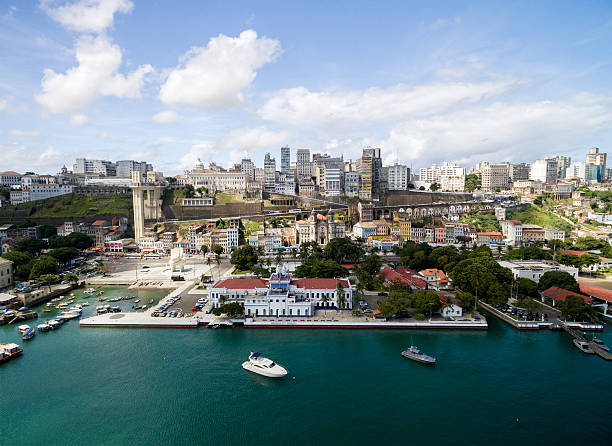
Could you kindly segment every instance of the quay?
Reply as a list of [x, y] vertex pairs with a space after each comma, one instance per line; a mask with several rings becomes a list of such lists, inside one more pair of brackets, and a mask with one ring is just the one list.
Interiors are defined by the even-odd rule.
[[567, 323], [561, 322], [560, 327], [574, 338], [588, 343], [590, 347], [595, 353], [595, 354], [599, 356], [605, 360], [612, 361], [612, 353], [609, 352], [603, 349], [598, 345], [593, 342], [582, 336], [571, 327]]

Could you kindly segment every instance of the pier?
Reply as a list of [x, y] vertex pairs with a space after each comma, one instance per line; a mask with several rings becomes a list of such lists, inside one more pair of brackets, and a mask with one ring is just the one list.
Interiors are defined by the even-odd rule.
[[599, 356], [605, 360], [612, 361], [612, 354], [609, 352], [601, 348], [601, 347], [582, 336], [575, 330], [566, 323], [560, 321], [559, 325], [562, 329], [568, 333], [574, 338], [583, 341], [587, 342], [592, 350]]

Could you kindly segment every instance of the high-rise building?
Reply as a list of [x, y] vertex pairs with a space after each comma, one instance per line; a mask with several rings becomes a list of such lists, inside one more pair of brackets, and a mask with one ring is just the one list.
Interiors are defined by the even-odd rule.
[[247, 181], [254, 181], [255, 179], [255, 174], [254, 176], [255, 168], [255, 164], [250, 160], [252, 159], [242, 159], [241, 163], [240, 164], [240, 170], [241, 172], [246, 174], [247, 176]]
[[280, 169], [281, 173], [285, 174], [289, 174], [290, 172], [291, 160], [290, 162], [291, 156], [291, 151], [289, 147], [282, 147], [281, 150], [281, 154]]
[[355, 171], [344, 172], [344, 185], [345, 195], [350, 197], [354, 197], [358, 196], [359, 190], [359, 172]]
[[557, 160], [553, 158], [546, 159], [541, 159], [537, 160], [531, 165], [530, 174], [530, 180], [536, 181], [540, 181], [546, 184], [556, 184], [557, 180], [558, 171]]
[[517, 164], [512, 164], [509, 170], [510, 177], [514, 183], [516, 181], [528, 180], [530, 171], [530, 165], [527, 163], [515, 163]]
[[557, 161], [557, 174], [558, 178], [565, 178], [567, 169], [570, 166], [571, 162], [571, 157], [568, 157], [559, 155], [552, 158]]
[[276, 168], [276, 163], [275, 158], [271, 157], [270, 153], [266, 153], [264, 160], [264, 192], [275, 192]]
[[382, 165], [381, 152], [381, 148], [368, 148], [363, 149], [362, 157], [358, 160], [359, 184], [359, 196], [361, 199], [370, 200], [380, 191], [380, 173]]
[[387, 173], [387, 187], [389, 191], [400, 190], [407, 190], [410, 182], [410, 170], [407, 166], [396, 163], [394, 165], [386, 167]]
[[132, 160], [121, 160], [116, 163], [116, 177], [132, 178], [132, 172], [137, 171], [141, 172], [144, 176], [149, 171], [153, 171], [153, 166], [150, 164], [143, 161], [141, 162], [136, 161]]
[[310, 179], [313, 175], [313, 171], [312, 163], [310, 159], [310, 149], [298, 149], [297, 152], [296, 170], [299, 179]]
[[591, 148], [589, 152], [586, 156], [586, 182], [600, 182], [606, 179], [605, 177], [606, 169], [607, 153], [599, 153], [599, 148]]
[[586, 164], [581, 162], [574, 162], [566, 169], [566, 173], [565, 177], [566, 179], [577, 178], [581, 180], [581, 181], [585, 181], [586, 175]]
[[105, 160], [98, 160], [82, 158], [77, 158], [75, 163], [73, 166], [73, 172], [77, 174], [96, 174], [104, 176], [116, 176], [116, 166], [113, 162]]
[[510, 186], [509, 166], [505, 164], [489, 164], [479, 163], [480, 165], [482, 176], [482, 190], [486, 192], [493, 192], [498, 188], [501, 190], [507, 190]]

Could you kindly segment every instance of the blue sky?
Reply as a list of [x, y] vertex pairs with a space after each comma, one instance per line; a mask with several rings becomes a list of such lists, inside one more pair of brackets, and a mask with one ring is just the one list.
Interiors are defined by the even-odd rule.
[[228, 166], [246, 156], [260, 165], [267, 150], [278, 158], [281, 145], [357, 158], [365, 145], [382, 147], [385, 164], [399, 161], [415, 168], [453, 160], [469, 167], [481, 160], [519, 162], [562, 153], [582, 162], [587, 149], [594, 146], [610, 152], [612, 131], [612, 2], [422, 2], [396, 1], [273, 2], [93, 0], [28, 2], [0, 0], [0, 170], [55, 172], [64, 164], [70, 167], [76, 157], [147, 160], [169, 175], [191, 167], [196, 157]]

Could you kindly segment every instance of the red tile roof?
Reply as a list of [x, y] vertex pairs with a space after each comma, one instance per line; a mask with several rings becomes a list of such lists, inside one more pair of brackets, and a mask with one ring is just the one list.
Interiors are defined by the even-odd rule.
[[238, 289], [245, 289], [268, 288], [268, 282], [260, 278], [231, 278], [222, 280], [214, 285], [213, 288]]
[[556, 286], [553, 286], [545, 290], [540, 293], [544, 297], [552, 299], [556, 301], [560, 301], [565, 300], [566, 297], [570, 295], [575, 296], [581, 297], [587, 303], [593, 300], [592, 298], [570, 291], [564, 289]]
[[335, 289], [338, 283], [341, 283], [345, 288], [349, 288], [349, 283], [347, 280], [331, 278], [302, 278], [291, 281], [291, 283], [296, 286], [300, 288], [309, 289]]
[[97, 220], [92, 223], [92, 226], [99, 226], [104, 224], [106, 222], [103, 220]]
[[478, 232], [477, 235], [480, 236], [491, 236], [502, 237], [502, 233], [498, 232]]
[[415, 271], [404, 267], [400, 267], [395, 271], [406, 279], [414, 286], [420, 289], [427, 289], [427, 282]]
[[[584, 256], [583, 255], [588, 253], [587, 251], [569, 250], [561, 250], [559, 251], [563, 254], [568, 254], [575, 255], [580, 257]], [[592, 254], [595, 255], [596, 255], [602, 260], [611, 260], [611, 259], [600, 256], [596, 254]]]
[[609, 301], [607, 302], [612, 302], [612, 290], [608, 290], [608, 289], [593, 285], [591, 285], [581, 281], [578, 281], [581, 292], [587, 295], [604, 300]]

